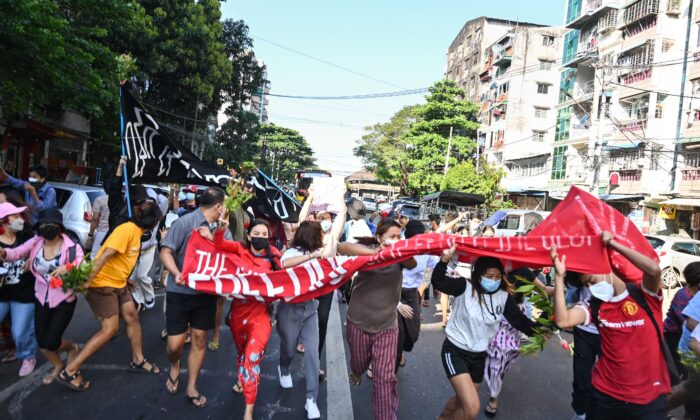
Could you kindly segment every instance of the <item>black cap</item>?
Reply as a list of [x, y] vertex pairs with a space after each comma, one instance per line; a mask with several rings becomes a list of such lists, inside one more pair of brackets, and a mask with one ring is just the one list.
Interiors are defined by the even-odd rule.
[[426, 228], [422, 221], [414, 220], [409, 220], [406, 226], [405, 231], [405, 235], [406, 239], [409, 239], [416, 235], [423, 234], [426, 232]]
[[63, 227], [63, 214], [59, 210], [55, 208], [45, 209], [40, 211], [38, 215], [38, 220], [37, 218], [36, 226], [43, 224], [57, 224]]

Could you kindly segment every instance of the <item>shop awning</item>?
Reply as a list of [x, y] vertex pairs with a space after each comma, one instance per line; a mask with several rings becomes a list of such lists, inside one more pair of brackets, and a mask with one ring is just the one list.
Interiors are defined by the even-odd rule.
[[673, 198], [660, 203], [658, 204], [669, 206], [677, 206], [696, 207], [700, 207], [700, 198]]
[[525, 188], [509, 188], [506, 190], [507, 194], [517, 195], [521, 195], [539, 197], [543, 197], [547, 195], [547, 191], [537, 190], [533, 190]]
[[614, 194], [607, 194], [599, 197], [602, 201], [608, 202], [621, 201], [639, 201], [645, 199], [645, 195], [636, 195]]
[[619, 150], [623, 149], [624, 150], [637, 148], [644, 144], [644, 143], [638, 140], [624, 140], [626, 141], [612, 142], [608, 142], [603, 145], [603, 151], [612, 151]]

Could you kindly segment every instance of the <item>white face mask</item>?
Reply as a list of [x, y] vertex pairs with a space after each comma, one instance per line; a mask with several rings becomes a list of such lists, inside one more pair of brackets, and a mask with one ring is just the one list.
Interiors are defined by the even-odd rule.
[[24, 228], [24, 220], [22, 219], [15, 219], [10, 222], [10, 228], [15, 232], [21, 232]]
[[597, 283], [589, 286], [589, 290], [593, 296], [599, 299], [604, 302], [609, 302], [613, 298], [614, 294], [614, 289], [612, 283], [612, 277], [610, 282], [604, 279]]
[[332, 226], [332, 222], [328, 220], [323, 220], [321, 223], [322, 231], [325, 233], [329, 232]]
[[30, 177], [29, 179], [28, 177], [28, 182], [31, 183], [36, 183], [40, 181], [36, 178], [34, 178]]
[[398, 240], [396, 239], [392, 239], [388, 240], [385, 240], [384, 242], [385, 246], [390, 246], [398, 242]]

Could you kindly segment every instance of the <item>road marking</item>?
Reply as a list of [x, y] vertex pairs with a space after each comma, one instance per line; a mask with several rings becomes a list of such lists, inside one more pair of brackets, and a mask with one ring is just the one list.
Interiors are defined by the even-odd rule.
[[40, 386], [44, 375], [46, 375], [53, 367], [50, 363], [46, 363], [31, 374], [19, 380], [11, 385], [0, 391], [0, 403], [2, 403], [17, 393], [17, 396], [10, 401], [8, 411], [12, 418], [19, 418], [19, 413], [21, 413], [23, 400]]
[[[328, 323], [328, 328], [325, 345], [326, 351], [327, 400], [327, 418], [330, 420], [354, 420], [350, 386], [345, 351], [345, 347], [342, 332], [339, 304], [337, 303], [331, 307]], [[334, 293], [333, 301], [336, 301]]]

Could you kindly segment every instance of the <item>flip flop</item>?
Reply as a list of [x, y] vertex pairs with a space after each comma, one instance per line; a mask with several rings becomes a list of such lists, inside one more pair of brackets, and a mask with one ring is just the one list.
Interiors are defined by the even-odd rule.
[[[166, 389], [169, 394], [174, 395], [179, 391], [180, 379], [180, 375], [178, 374], [177, 378], [173, 379], [169, 373], [167, 378], [166, 385]], [[171, 391], [171, 389], [167, 387], [167, 384], [172, 384], [174, 388]]]
[[[195, 395], [197, 396], [187, 396], [187, 398], [190, 402], [195, 408], [203, 408], [207, 405], [207, 401], [203, 395], [199, 394]], [[204, 398], [204, 402], [202, 402], [203, 397]]]
[[489, 418], [493, 418], [495, 417], [497, 413], [498, 407], [493, 405], [493, 401], [490, 401], [484, 409], [484, 411], [485, 415]]
[[232, 388], [232, 391], [237, 394], [243, 394], [243, 389], [241, 384], [239, 383], [241, 382], [237, 382]]

